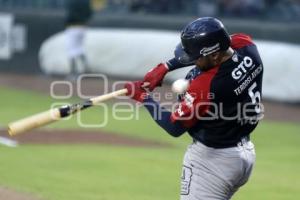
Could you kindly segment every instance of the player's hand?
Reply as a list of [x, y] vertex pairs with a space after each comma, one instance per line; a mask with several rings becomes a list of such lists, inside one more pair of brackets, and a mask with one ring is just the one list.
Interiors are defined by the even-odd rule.
[[153, 91], [156, 87], [161, 86], [163, 80], [165, 76], [168, 72], [168, 67], [165, 63], [161, 63], [159, 64], [148, 72], [147, 73], [144, 77], [143, 82], [145, 83], [149, 83], [149, 84], [146, 88], [150, 89], [149, 90], [149, 91]]
[[148, 95], [146, 91], [143, 86], [144, 86], [143, 82], [141, 81], [137, 81], [133, 82], [129, 82], [124, 84], [124, 88], [128, 90], [127, 94], [126, 95], [139, 102], [143, 102], [144, 100]]

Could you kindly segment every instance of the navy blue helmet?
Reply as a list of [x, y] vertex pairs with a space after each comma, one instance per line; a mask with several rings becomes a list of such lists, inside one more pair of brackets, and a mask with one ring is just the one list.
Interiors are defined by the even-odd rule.
[[211, 17], [203, 17], [196, 20], [190, 23], [182, 30], [181, 35], [181, 43], [176, 46], [175, 53], [175, 58], [180, 62], [184, 64], [193, 64], [198, 58], [206, 56], [215, 52], [227, 50], [229, 48], [231, 40], [222, 22], [215, 18]]

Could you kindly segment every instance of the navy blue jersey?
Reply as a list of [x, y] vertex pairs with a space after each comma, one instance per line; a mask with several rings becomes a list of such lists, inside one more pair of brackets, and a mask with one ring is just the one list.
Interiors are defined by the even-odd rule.
[[257, 48], [249, 36], [242, 34], [237, 34], [232, 36], [232, 41], [231, 46], [235, 51], [232, 57], [222, 64], [202, 73], [198, 68], [193, 68], [186, 78], [190, 79], [190, 85], [176, 111], [172, 114], [171, 119], [173, 122], [179, 120], [187, 128], [190, 135], [196, 140], [201, 142], [210, 147], [221, 148], [235, 146], [243, 137], [247, 137], [255, 129], [262, 114], [261, 99], [262, 88], [263, 66], [261, 59], [258, 52]]

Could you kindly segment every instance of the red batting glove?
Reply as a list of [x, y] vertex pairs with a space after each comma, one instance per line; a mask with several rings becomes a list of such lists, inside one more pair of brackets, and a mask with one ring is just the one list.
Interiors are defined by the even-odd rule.
[[126, 95], [139, 102], [143, 102], [144, 100], [148, 95], [145, 89], [142, 87], [143, 83], [142, 81], [134, 81], [136, 82], [131, 82], [125, 83], [124, 88], [128, 90], [127, 94]]
[[147, 73], [144, 77], [143, 82], [146, 83], [148, 82], [149, 84], [150, 85], [146, 87], [150, 90], [148, 91], [152, 91], [157, 87], [162, 85], [162, 82], [165, 76], [168, 72], [168, 67], [165, 63], [161, 63], [159, 64], [148, 72]]

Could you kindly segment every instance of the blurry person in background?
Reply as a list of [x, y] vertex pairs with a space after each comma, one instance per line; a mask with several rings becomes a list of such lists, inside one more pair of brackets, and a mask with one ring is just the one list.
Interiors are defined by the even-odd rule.
[[70, 69], [70, 73], [69, 78], [75, 80], [79, 74], [84, 73], [88, 71], [88, 65], [83, 45], [84, 38], [86, 30], [86, 24], [90, 19], [93, 13], [92, 9], [92, 5], [90, 0], [69, 0], [67, 4], [66, 28], [65, 32], [66, 44], [67, 55], [71, 66]]

